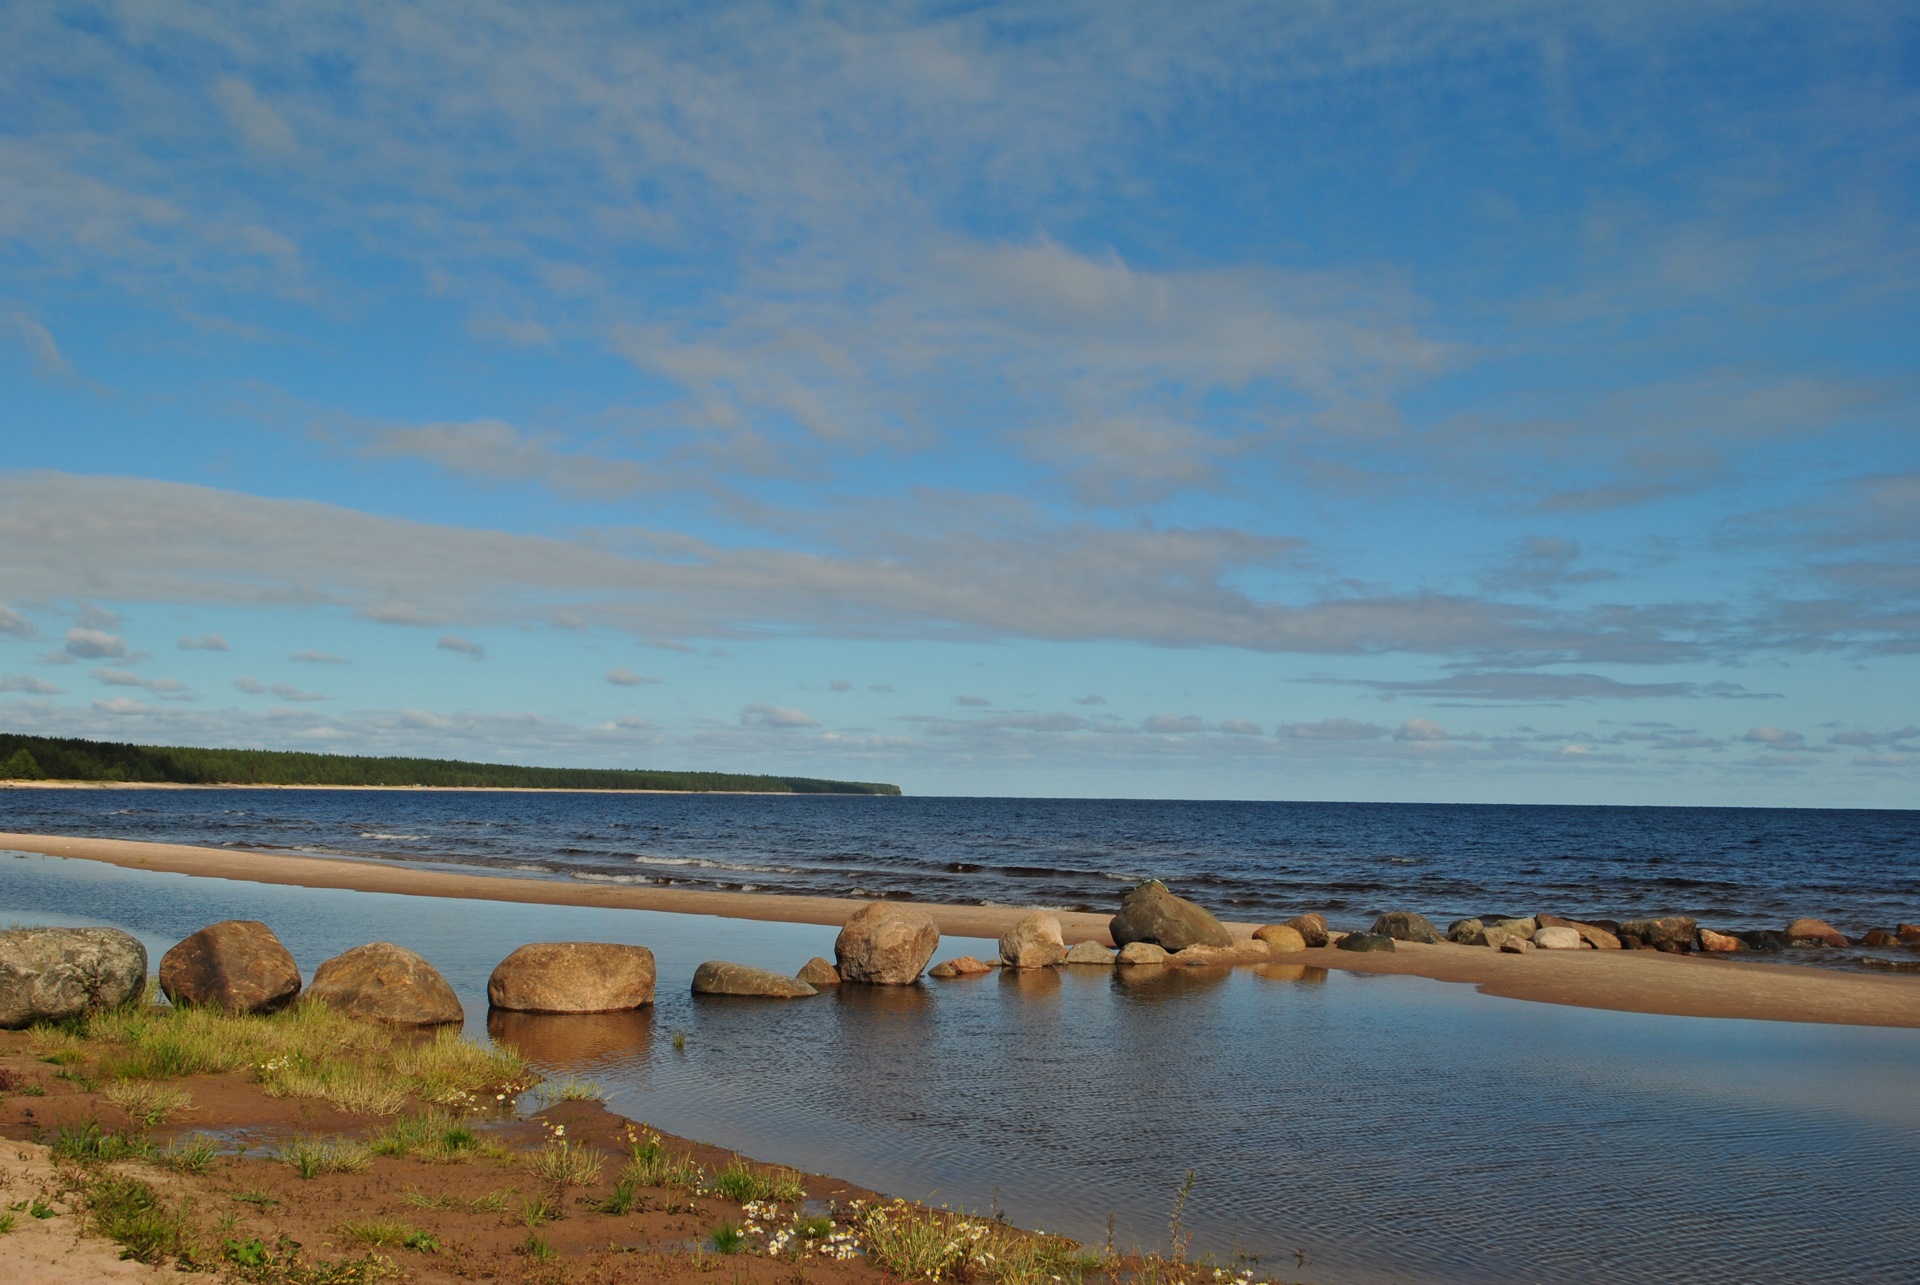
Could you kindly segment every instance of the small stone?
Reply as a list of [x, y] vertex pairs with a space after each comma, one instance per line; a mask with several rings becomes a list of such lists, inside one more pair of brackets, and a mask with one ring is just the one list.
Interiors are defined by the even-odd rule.
[[1329, 945], [1329, 930], [1325, 917], [1317, 912], [1313, 912], [1290, 919], [1284, 925], [1292, 928], [1299, 933], [1308, 948], [1320, 948]]
[[1065, 962], [1070, 965], [1093, 965], [1111, 967], [1115, 964], [1115, 953], [1093, 941], [1081, 941], [1068, 949]]
[[796, 980], [816, 987], [840, 984], [840, 975], [832, 963], [821, 957], [814, 957], [805, 964], [795, 976]]
[[1423, 916], [1413, 912], [1403, 911], [1389, 911], [1379, 916], [1370, 929], [1371, 934], [1385, 936], [1398, 940], [1424, 944], [1438, 944], [1442, 939], [1432, 923]]
[[294, 958], [268, 926], [260, 921], [230, 920], [210, 925], [188, 936], [166, 952], [159, 965], [159, 986], [170, 1002], [179, 1007], [208, 1006], [239, 1014], [258, 1014], [276, 1011], [291, 1003], [300, 993], [302, 980]]
[[1586, 944], [1596, 949], [1611, 950], [1621, 949], [1621, 941], [1613, 932], [1600, 925], [1570, 920], [1544, 914], [1536, 917], [1539, 927], [1563, 927], [1572, 929], [1578, 933]]
[[1899, 939], [1895, 933], [1884, 929], [1873, 929], [1868, 932], [1863, 940], [1863, 944], [1870, 948], [1882, 948], [1889, 947], [1899, 944]]
[[1541, 925], [1532, 917], [1519, 918], [1508, 917], [1485, 920], [1487, 931], [1498, 928], [1510, 935], [1517, 935], [1529, 940]]
[[1362, 952], [1392, 952], [1396, 950], [1395, 939], [1384, 934], [1372, 933], [1352, 933], [1344, 935], [1336, 945], [1339, 950]]
[[1126, 895], [1120, 912], [1109, 923], [1110, 936], [1118, 946], [1137, 941], [1154, 943], [1169, 951], [1178, 951], [1195, 944], [1230, 946], [1234, 940], [1218, 919], [1210, 912], [1192, 902], [1174, 895], [1159, 880], [1147, 880]]
[[1767, 953], [1783, 951], [1786, 945], [1784, 934], [1774, 930], [1752, 930], [1732, 934], [1746, 944], [1747, 948], [1752, 951]]
[[1845, 949], [1849, 944], [1849, 940], [1825, 921], [1809, 918], [1801, 918], [1795, 920], [1786, 927], [1785, 934], [1790, 945], [1821, 945]]
[[1514, 929], [1495, 923], [1484, 928], [1481, 934], [1481, 944], [1497, 950], [1503, 948], [1508, 941], [1516, 940], [1530, 944], [1531, 933], [1524, 934]]
[[1908, 944], [1920, 944], [1920, 925], [1907, 923], [1897, 925], [1896, 934], [1901, 942]]
[[740, 997], [781, 998], [799, 998], [818, 994], [813, 986], [780, 973], [723, 961], [706, 961], [696, 969], [691, 988], [694, 994]]
[[1587, 948], [1587, 944], [1578, 932], [1570, 928], [1558, 926], [1539, 927], [1532, 939], [1532, 944], [1539, 949], [1548, 950], [1578, 950]]
[[1748, 950], [1746, 943], [1737, 937], [1702, 928], [1698, 932], [1698, 944], [1702, 951], [1714, 953], [1732, 953]]
[[326, 961], [318, 967], [306, 992], [307, 998], [324, 1003], [353, 1017], [400, 1026], [436, 1026], [464, 1021], [464, 1009], [443, 976], [418, 954], [390, 943], [378, 942], [356, 947]]
[[894, 985], [907, 985], [916, 981], [937, 947], [940, 934], [931, 916], [921, 909], [886, 903], [870, 903], [851, 915], [835, 941], [836, 965], [843, 982]]
[[1279, 954], [1293, 953], [1307, 949], [1307, 944], [1303, 934], [1291, 925], [1281, 924], [1264, 926], [1255, 930], [1252, 938], [1266, 943], [1272, 953]]
[[1503, 932], [1498, 950], [1503, 953], [1527, 953], [1533, 949], [1531, 941], [1516, 934]]
[[0, 1028], [17, 1029], [38, 1022], [57, 1022], [125, 1004], [140, 995], [147, 977], [147, 953], [141, 942], [126, 932], [109, 928], [19, 928], [0, 932]]
[[1158, 945], [1148, 942], [1135, 941], [1122, 946], [1118, 953], [1117, 962], [1121, 965], [1143, 965], [1167, 963], [1170, 957], [1167, 951]]
[[1067, 955], [1060, 921], [1056, 915], [1043, 911], [1035, 911], [1022, 917], [999, 940], [1001, 962], [1009, 967], [1022, 969], [1051, 967], [1064, 961]]
[[577, 1014], [633, 1010], [655, 1002], [655, 962], [651, 951], [645, 947], [614, 943], [558, 942], [525, 944], [511, 953], [493, 970], [487, 985], [490, 1006], [511, 1011]]
[[1267, 962], [1272, 953], [1265, 942], [1247, 941], [1224, 947], [1194, 945], [1174, 954], [1172, 962], [1187, 967], [1218, 967]]
[[1483, 946], [1487, 944], [1484, 923], [1479, 918], [1467, 918], [1454, 921], [1449, 925], [1446, 935], [1448, 941], [1458, 944], [1476, 946]]
[[944, 962], [929, 970], [929, 976], [944, 979], [968, 976], [977, 976], [992, 972], [995, 966], [972, 956], [962, 956]]

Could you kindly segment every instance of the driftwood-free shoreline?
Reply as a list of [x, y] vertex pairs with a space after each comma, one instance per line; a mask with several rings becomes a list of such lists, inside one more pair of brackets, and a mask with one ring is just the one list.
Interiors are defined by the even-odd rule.
[[[1480, 946], [1402, 942], [1391, 952], [1353, 952], [1331, 945], [1243, 958], [1237, 963], [1301, 965], [1474, 984], [1484, 993], [1515, 999], [1641, 1013], [1920, 1028], [1920, 977], [1861, 975], [1742, 957], [1635, 950], [1535, 950], [1515, 954]], [[580, 884], [548, 880], [429, 871], [358, 861], [122, 840], [0, 832], [0, 848], [105, 862], [127, 868], [291, 886], [516, 903], [646, 910], [840, 927], [867, 903], [841, 898]], [[928, 915], [943, 936], [998, 939], [1030, 912], [1029, 908], [911, 903]], [[1063, 943], [1112, 943], [1107, 915], [1059, 912]], [[1223, 925], [1237, 943], [1250, 943], [1261, 925], [1229, 921]]]

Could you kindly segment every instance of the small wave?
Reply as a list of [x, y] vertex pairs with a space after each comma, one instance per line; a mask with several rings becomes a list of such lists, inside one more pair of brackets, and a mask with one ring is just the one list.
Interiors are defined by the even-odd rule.
[[430, 837], [425, 835], [397, 833], [374, 831], [363, 831], [358, 833], [361, 839], [388, 841], [424, 841]]

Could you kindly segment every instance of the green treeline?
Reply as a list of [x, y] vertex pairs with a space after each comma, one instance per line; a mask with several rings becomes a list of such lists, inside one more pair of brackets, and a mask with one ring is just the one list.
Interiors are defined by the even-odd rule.
[[899, 787], [889, 784], [711, 772], [529, 767], [422, 758], [380, 757], [238, 749], [153, 746], [0, 733], [0, 780], [57, 780], [204, 785], [240, 784], [334, 786], [424, 786], [603, 790], [626, 789], [716, 792], [900, 795]]

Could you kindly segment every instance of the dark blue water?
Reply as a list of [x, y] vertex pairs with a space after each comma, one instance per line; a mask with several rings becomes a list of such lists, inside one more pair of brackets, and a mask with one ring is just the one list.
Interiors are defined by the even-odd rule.
[[[831, 948], [833, 929], [595, 908], [528, 906], [291, 888], [120, 869], [97, 862], [0, 854], [0, 923], [109, 923], [141, 934], [154, 956], [209, 920], [263, 918], [281, 934], [303, 970], [364, 940], [387, 939], [419, 951], [444, 972], [467, 1007], [470, 1033], [511, 1041], [553, 1074], [586, 1074], [606, 1087], [612, 1108], [676, 1133], [889, 1191], [984, 1211], [997, 1204], [1016, 1222], [1100, 1244], [1111, 1213], [1119, 1246], [1165, 1247], [1171, 1202], [1189, 1168], [1198, 1178], [1184, 1217], [1197, 1251], [1258, 1253], [1261, 1276], [1331, 1285], [1711, 1280], [1912, 1281], [1920, 1245], [1920, 1031], [1665, 1017], [1493, 999], [1461, 985], [1278, 965], [1232, 970], [1072, 968], [898, 987], [841, 987], [799, 1002], [696, 998], [688, 986], [697, 962], [715, 956], [787, 971]], [[580, 1017], [486, 1014], [485, 983], [492, 966], [518, 945], [539, 940], [618, 940], [650, 946], [659, 960], [655, 1009]], [[948, 939], [940, 956], [991, 951], [991, 943]]]
[[1154, 875], [1229, 919], [1272, 920], [1321, 909], [1338, 925], [1361, 925], [1382, 909], [1415, 909], [1438, 921], [1493, 912], [1620, 918], [1682, 912], [1724, 929], [1775, 927], [1803, 914], [1826, 919], [1850, 934], [1920, 918], [1920, 811], [759, 796], [299, 791], [1, 791], [0, 829], [158, 840], [200, 845], [348, 856], [544, 877], [688, 887], [1111, 911], [1126, 886]]

